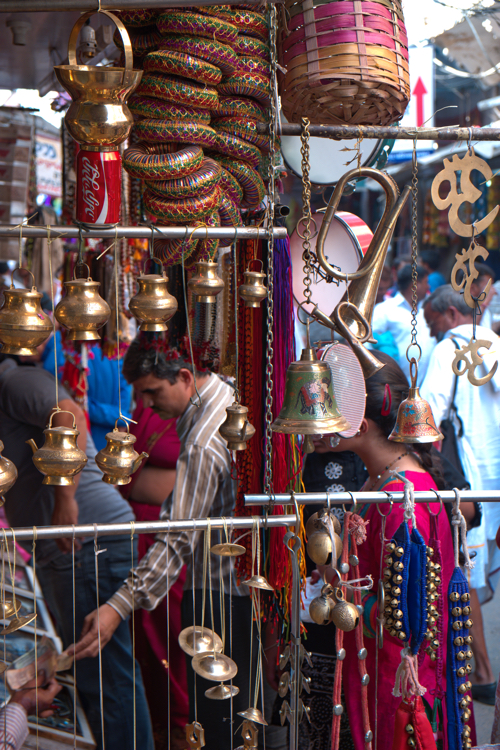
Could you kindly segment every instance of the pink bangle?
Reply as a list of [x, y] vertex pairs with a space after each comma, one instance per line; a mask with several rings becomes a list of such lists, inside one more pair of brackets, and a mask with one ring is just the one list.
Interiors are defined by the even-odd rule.
[[166, 49], [162, 49], [153, 51], [147, 55], [144, 61], [144, 71], [154, 71], [184, 77], [205, 84], [217, 85], [222, 80], [222, 72], [214, 65], [205, 61], [185, 53]]
[[218, 142], [218, 137], [216, 131], [209, 126], [200, 123], [183, 121], [173, 122], [168, 120], [150, 119], [145, 119], [136, 124], [134, 129], [137, 136], [142, 140], [152, 143], [163, 143], [167, 142], [196, 144], [201, 146], [215, 148]]
[[238, 57], [231, 46], [210, 39], [198, 38], [187, 36], [179, 36], [169, 35], [160, 43], [160, 48], [186, 53], [211, 63], [220, 69], [224, 75], [231, 75], [238, 67]]
[[157, 74], [147, 73], [142, 79], [137, 91], [138, 94], [149, 96], [173, 102], [196, 107], [210, 109], [215, 109], [218, 104], [218, 93], [216, 89], [212, 87], [192, 81], [188, 81], [172, 76]]
[[157, 25], [159, 30], [162, 35], [172, 34], [200, 36], [209, 38], [224, 43], [231, 45], [235, 40], [238, 34], [238, 30], [236, 26], [229, 22], [220, 18], [212, 16], [207, 16], [199, 13], [186, 12], [182, 10], [175, 9], [164, 12], [160, 15], [157, 21]]
[[237, 206], [241, 205], [244, 196], [243, 189], [234, 176], [223, 167], [221, 167], [221, 175], [220, 186], [226, 195], [230, 197]]
[[234, 96], [220, 96], [219, 100], [216, 107], [213, 112], [214, 117], [218, 118], [227, 116], [232, 117], [240, 117], [252, 119], [258, 122], [264, 123], [268, 122], [268, 118], [266, 110], [256, 102], [250, 99]]
[[236, 53], [241, 56], [258, 58], [267, 61], [271, 60], [270, 59], [269, 45], [260, 40], [245, 35], [239, 34], [233, 46]]
[[186, 198], [192, 198], [204, 195], [212, 191], [220, 182], [222, 174], [222, 167], [212, 159], [205, 158], [202, 163], [201, 167], [187, 176], [164, 181], [160, 180], [150, 181], [146, 181], [146, 187], [160, 196], [173, 199]]
[[224, 117], [213, 121], [212, 125], [217, 132], [221, 131], [229, 133], [251, 143], [261, 149], [269, 149], [269, 138], [264, 134], [258, 133], [255, 121], [236, 117]]
[[253, 208], [258, 207], [264, 198], [265, 192], [265, 188], [264, 183], [259, 173], [248, 164], [238, 160], [225, 157], [216, 157], [217, 161], [236, 179], [243, 189], [244, 193], [243, 206]]
[[203, 150], [198, 146], [190, 146], [174, 153], [160, 154], [151, 153], [141, 145], [128, 148], [123, 155], [123, 166], [130, 175], [142, 180], [158, 180], [175, 178], [191, 174], [199, 168], [203, 160]]
[[186, 106], [166, 101], [152, 97], [147, 97], [135, 94], [130, 97], [127, 104], [132, 113], [150, 119], [162, 119], [175, 121], [184, 120], [201, 123], [207, 125], [210, 123], [211, 115], [209, 110]]
[[259, 149], [252, 144], [248, 143], [237, 137], [223, 131], [214, 131], [215, 135], [215, 144], [212, 148], [212, 150], [234, 158], [242, 160], [247, 162], [255, 168], [259, 166], [261, 161], [261, 153]]
[[245, 97], [252, 97], [257, 99], [265, 105], [269, 103], [270, 89], [269, 78], [253, 73], [242, 71], [238, 71], [232, 77], [226, 78], [219, 84], [218, 89], [220, 95], [237, 95]]
[[160, 197], [146, 188], [144, 194], [144, 202], [146, 210], [152, 215], [160, 219], [181, 223], [197, 219], [201, 219], [209, 213], [212, 213], [219, 208], [222, 198], [222, 192], [217, 185], [212, 192], [205, 195], [194, 198], [187, 198], [176, 200], [168, 200]]

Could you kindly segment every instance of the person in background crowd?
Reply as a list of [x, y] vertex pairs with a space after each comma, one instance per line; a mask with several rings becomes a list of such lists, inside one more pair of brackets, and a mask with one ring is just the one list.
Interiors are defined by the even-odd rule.
[[[405, 374], [409, 379], [409, 363], [406, 356], [407, 349], [411, 341], [412, 309], [412, 265], [405, 265], [398, 273], [398, 291], [395, 296], [375, 306], [372, 319], [372, 326], [374, 338], [389, 331], [392, 335], [398, 350], [398, 363]], [[436, 342], [430, 335], [425, 322], [422, 307], [422, 303], [428, 293], [428, 275], [426, 270], [418, 265], [417, 270], [417, 298], [418, 306], [417, 319], [418, 342], [423, 352], [418, 367], [419, 384], [424, 379], [430, 355]], [[409, 354], [416, 357], [416, 349]]]
[[51, 707], [55, 698], [62, 688], [55, 679], [51, 679], [46, 685], [41, 685], [41, 678], [39, 678], [37, 687], [33, 684], [35, 680], [27, 684], [25, 688], [14, 692], [9, 701], [0, 711], [0, 745], [3, 750], [20, 750], [29, 735], [28, 724], [28, 716], [37, 715], [43, 719], [53, 715], [54, 711]]
[[[500, 369], [489, 382], [479, 387], [472, 384], [465, 373], [459, 377], [453, 375], [452, 364], [457, 349], [468, 344], [472, 336], [472, 310], [467, 305], [462, 295], [452, 289], [450, 284], [437, 289], [425, 302], [424, 313], [432, 335], [444, 334], [444, 338], [436, 347], [421, 388], [421, 395], [430, 403], [437, 426], [448, 416], [456, 384], [454, 401], [458, 417], [462, 424], [462, 434], [457, 434], [458, 449], [464, 473], [473, 490], [498, 489], [500, 478]], [[484, 603], [493, 597], [500, 572], [500, 553], [494, 540], [500, 524], [500, 503], [483, 503], [481, 525], [468, 532], [468, 547], [477, 552], [475, 566], [470, 573], [471, 605], [474, 613], [472, 633], [474, 640], [472, 647], [475, 660], [475, 671], [471, 676], [473, 698], [493, 706], [496, 686], [484, 638], [480, 603]], [[485, 376], [500, 358], [500, 339], [493, 331], [477, 325], [476, 338], [492, 342], [490, 350], [480, 349], [484, 362], [473, 372], [476, 377]]]
[[392, 278], [391, 267], [384, 265], [381, 276], [376, 298], [376, 304], [382, 302], [386, 297], [392, 284], [393, 279]]
[[391, 285], [386, 294], [386, 298], [394, 297], [398, 291], [397, 279], [398, 273], [405, 265], [411, 264], [411, 255], [406, 254], [397, 257], [393, 259], [390, 270], [391, 270]]
[[419, 261], [421, 265], [428, 273], [428, 279], [429, 287], [431, 294], [439, 287], [446, 284], [446, 280], [443, 274], [438, 270], [439, 268], [441, 259], [439, 253], [429, 250], [420, 252], [419, 257]]

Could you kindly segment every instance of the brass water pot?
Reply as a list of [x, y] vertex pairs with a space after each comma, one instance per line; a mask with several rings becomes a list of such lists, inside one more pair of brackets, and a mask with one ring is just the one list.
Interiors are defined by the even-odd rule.
[[[13, 486], [18, 476], [17, 468], [12, 461], [2, 456], [1, 452], [4, 450], [4, 444], [0, 439], [0, 497]], [[3, 504], [1, 501], [0, 505]]]
[[73, 415], [73, 427], [52, 427], [52, 420], [55, 413], [59, 413], [63, 410], [51, 414], [48, 426], [44, 431], [45, 439], [43, 446], [39, 449], [33, 439], [26, 441], [31, 447], [33, 451], [33, 461], [38, 471], [45, 475], [42, 483], [48, 485], [65, 486], [74, 484], [74, 476], [82, 471], [88, 460], [85, 452], [78, 447], [77, 438], [80, 434]]
[[100, 147], [120, 144], [128, 137], [133, 122], [133, 118], [126, 104], [128, 98], [138, 85], [142, 76], [142, 70], [133, 70], [133, 55], [129, 36], [123, 23], [115, 16], [107, 11], [99, 11], [107, 16], [115, 23], [122, 38], [125, 57], [125, 68], [116, 67], [77, 65], [76, 45], [80, 31], [87, 20], [94, 12], [84, 13], [78, 20], [72, 30], [68, 45], [68, 65], [56, 65], [53, 70], [59, 82], [70, 95], [72, 102], [65, 116], [65, 123], [69, 133], [79, 144]]
[[113, 431], [106, 434], [106, 446], [98, 452], [95, 458], [96, 464], [103, 473], [102, 481], [106, 483], [117, 485], [124, 485], [130, 483], [132, 474], [138, 470], [143, 460], [149, 458], [149, 454], [143, 452], [139, 455], [134, 448], [134, 444], [137, 438], [129, 432], [128, 422], [127, 425], [127, 432], [122, 432], [118, 430], [117, 425], [118, 419], [113, 430]]
[[[246, 307], [258, 308], [263, 300], [267, 298], [267, 288], [263, 283], [267, 275], [261, 271], [250, 271], [250, 264], [248, 268], [244, 273], [244, 278], [243, 283], [238, 290], [239, 297], [243, 299]], [[260, 262], [262, 267], [262, 261], [256, 261]]]
[[216, 300], [216, 295], [220, 293], [224, 288], [224, 282], [217, 274], [218, 263], [210, 261], [201, 261], [196, 264], [196, 273], [188, 282], [188, 287], [196, 298], [198, 302], [207, 303], [214, 303]]
[[237, 451], [246, 449], [247, 443], [255, 434], [255, 429], [251, 423], [247, 420], [248, 408], [238, 403], [234, 403], [226, 409], [226, 419], [219, 429], [219, 433], [227, 442], [228, 449]]
[[87, 278], [75, 278], [64, 283], [66, 294], [58, 304], [55, 310], [56, 320], [69, 331], [70, 340], [87, 341], [94, 341], [100, 339], [99, 329], [103, 327], [109, 319], [111, 312], [109, 305], [99, 294], [100, 283], [91, 279], [89, 274]]
[[[140, 291], [129, 301], [129, 309], [140, 324], [140, 331], [159, 332], [167, 330], [167, 323], [177, 311], [178, 305], [176, 298], [168, 292], [168, 278], [165, 273], [161, 274], [148, 274], [142, 273], [137, 279]], [[162, 264], [159, 259], [151, 258], [159, 264]]]
[[34, 283], [34, 278], [30, 271], [33, 281], [32, 289], [18, 289], [13, 286], [3, 292], [4, 302], [0, 310], [0, 340], [2, 344], [1, 350], [2, 354], [12, 354], [26, 356], [33, 356], [37, 354], [37, 347], [46, 341], [53, 329], [52, 321], [49, 316], [45, 314], [41, 307], [42, 293], [38, 292]]

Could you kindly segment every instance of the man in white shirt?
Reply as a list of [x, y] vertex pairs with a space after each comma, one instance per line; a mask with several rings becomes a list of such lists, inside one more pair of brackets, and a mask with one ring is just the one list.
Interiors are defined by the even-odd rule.
[[[407, 349], [411, 341], [412, 315], [412, 276], [411, 265], [408, 264], [398, 271], [398, 291], [395, 296], [375, 305], [372, 320], [372, 326], [374, 338], [380, 333], [391, 332], [399, 353], [398, 362], [401, 368], [409, 379], [409, 363], [406, 357]], [[422, 303], [429, 291], [428, 282], [428, 273], [423, 267], [417, 266], [417, 300], [418, 306], [417, 319], [417, 341], [423, 352], [418, 367], [418, 385], [423, 381], [427, 368], [430, 355], [436, 343], [435, 339], [431, 337], [423, 314]], [[413, 346], [408, 355], [418, 357], [418, 350]]]
[[[472, 384], [465, 373], [458, 377], [454, 404], [459, 418], [463, 425], [463, 435], [457, 438], [459, 453], [465, 475], [473, 490], [496, 489], [500, 486], [500, 367], [488, 383], [478, 387]], [[472, 309], [468, 307], [462, 295], [447, 285], [439, 288], [425, 300], [424, 313], [432, 335], [444, 334], [444, 338], [434, 349], [420, 393], [430, 404], [436, 424], [448, 417], [456, 379], [451, 366], [457, 349], [468, 343], [472, 336]], [[500, 503], [483, 503], [481, 525], [468, 531], [468, 546], [477, 552], [474, 569], [470, 573], [470, 587], [476, 591], [481, 603], [491, 599], [500, 573], [500, 553], [495, 543], [495, 537], [500, 524]], [[491, 701], [494, 705], [494, 682], [483, 638], [480, 607], [471, 599], [474, 616], [474, 638], [475, 682], [472, 689], [489, 688]], [[482, 348], [478, 351], [484, 362], [474, 370], [474, 376], [478, 378], [487, 375], [500, 357], [500, 339], [491, 329], [478, 325], [476, 329], [476, 339], [491, 342], [490, 349]]]

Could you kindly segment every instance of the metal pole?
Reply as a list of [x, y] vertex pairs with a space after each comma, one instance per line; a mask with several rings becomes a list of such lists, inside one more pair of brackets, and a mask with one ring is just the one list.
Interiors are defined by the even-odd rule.
[[291, 609], [290, 630], [291, 651], [290, 668], [290, 717], [289, 750], [298, 750], [299, 734], [299, 716], [300, 694], [299, 689], [300, 685], [301, 665], [300, 612], [301, 605], [300, 590], [301, 577], [298, 553], [302, 545], [298, 535], [300, 526], [300, 518], [297, 505], [296, 510], [297, 522], [295, 526], [295, 532], [286, 533], [283, 540], [291, 555], [292, 569]]
[[[339, 493], [329, 492], [318, 492], [314, 493], [294, 493], [293, 495], [286, 493], [277, 494], [272, 496], [272, 504], [293, 505], [295, 500], [300, 504], [306, 505], [317, 504], [325, 504], [339, 505], [355, 501], [359, 503], [388, 503], [388, 494], [394, 503], [402, 503], [404, 496], [403, 492], [353, 492], [343, 492]], [[476, 501], [481, 502], [500, 502], [500, 490], [462, 490], [460, 494], [462, 502]], [[270, 501], [269, 495], [261, 494], [249, 494], [244, 496], [246, 506], [268, 505]], [[415, 491], [415, 502], [437, 502], [436, 492], [428, 491]], [[455, 501], [455, 493], [451, 491], [439, 491], [437, 494], [442, 501], [448, 503]]]
[[[187, 238], [198, 239], [223, 239], [233, 241], [239, 239], [268, 239], [268, 230], [256, 226], [242, 227], [181, 227], [154, 227], [154, 238], [177, 239]], [[153, 230], [147, 226], [118, 226], [115, 234], [115, 228], [101, 228], [97, 227], [90, 229], [82, 229], [82, 238], [101, 238], [114, 239], [116, 235], [119, 238], [151, 238]], [[50, 237], [62, 239], [79, 238], [79, 227], [52, 225], [50, 229]], [[47, 238], [47, 227], [42, 226], [22, 225], [22, 237]], [[20, 230], [18, 226], [8, 225], [0, 225], [0, 237], [18, 237]], [[287, 230], [283, 227], [273, 227], [273, 234], [275, 238], [286, 238]]]
[[[98, 11], [99, 5], [97, 0], [0, 0], [0, 13], [21, 12], [73, 11]], [[220, 4], [220, 0], [103, 0], [100, 6], [101, 10], [110, 10], [141, 9], [145, 8], [160, 9], [174, 7], [209, 6]], [[262, 0], [246, 0], [246, 2], [260, 6]], [[227, 4], [239, 4], [241, 0], [227, 0]], [[279, 0], [270, 0], [274, 2]]]
[[[43, 539], [72, 538], [74, 533], [77, 538], [94, 537], [96, 533], [100, 536], [105, 536], [126, 534], [130, 535], [132, 527], [136, 534], [147, 533], [177, 533], [183, 531], [202, 531], [207, 529], [209, 520], [212, 529], [223, 529], [226, 525], [229, 530], [233, 529], [250, 528], [253, 523], [253, 517], [239, 517], [235, 518], [219, 518], [148, 522], [125, 523], [107, 524], [94, 524], [36, 527], [36, 540]], [[297, 519], [296, 514], [257, 518], [259, 528], [289, 526], [295, 526]], [[2, 540], [31, 541], [35, 535], [32, 527], [2, 530]]]
[[[472, 141], [500, 141], [500, 128], [472, 128], [472, 135], [468, 128], [458, 127], [428, 128], [407, 128], [391, 126], [386, 127], [378, 126], [355, 126], [310, 124], [309, 131], [311, 136], [338, 139], [356, 139], [360, 138], [410, 140], [426, 140], [449, 141], [468, 141], [470, 137]], [[301, 132], [301, 124], [281, 124], [281, 132], [282, 136], [299, 136]], [[264, 134], [268, 132], [268, 126], [260, 123], [256, 126], [258, 131]]]

